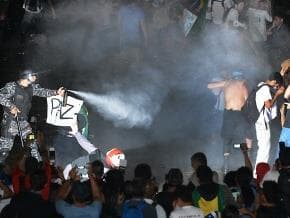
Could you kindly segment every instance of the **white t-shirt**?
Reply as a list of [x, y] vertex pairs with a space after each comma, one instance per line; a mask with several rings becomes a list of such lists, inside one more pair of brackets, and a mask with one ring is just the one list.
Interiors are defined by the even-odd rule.
[[[275, 103], [270, 109], [266, 108], [263, 111], [262, 109], [266, 101], [271, 100], [272, 100], [272, 97], [269, 86], [266, 85], [262, 87], [256, 92], [256, 104], [258, 111], [261, 111], [260, 115], [257, 121], [257, 123], [263, 124], [266, 123], [264, 122], [269, 123], [270, 120], [274, 119], [277, 115], [277, 106]], [[265, 83], [261, 82], [258, 86], [265, 84]]]
[[169, 217], [170, 218], [204, 218], [204, 215], [201, 209], [198, 208], [193, 206], [185, 206], [183, 207], [174, 209], [171, 213]]
[[253, 41], [258, 42], [262, 41], [266, 41], [267, 39], [266, 21], [271, 22], [272, 22], [272, 18], [266, 10], [262, 10], [253, 8], [249, 8], [247, 13], [249, 20], [249, 32], [251, 37]]
[[239, 27], [245, 28], [246, 26], [246, 25], [240, 22], [239, 21], [239, 13], [237, 9], [233, 8], [228, 12], [227, 18], [226, 16], [225, 24], [229, 27], [231, 26], [236, 28]]

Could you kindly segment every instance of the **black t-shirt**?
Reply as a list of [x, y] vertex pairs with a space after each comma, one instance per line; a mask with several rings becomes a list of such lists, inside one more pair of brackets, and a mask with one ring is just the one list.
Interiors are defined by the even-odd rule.
[[10, 204], [5, 207], [2, 211], [0, 217], [10, 218], [14, 217], [23, 218], [52, 218], [59, 217], [57, 214], [53, 203], [46, 201], [43, 200], [40, 194], [36, 194], [31, 192], [23, 192], [14, 196], [11, 200]]
[[174, 193], [172, 192], [168, 192], [164, 191], [159, 193], [158, 193], [155, 200], [156, 200], [157, 204], [161, 205], [164, 209], [168, 217], [169, 217], [170, 213], [172, 212], [174, 208], [173, 207], [173, 202], [175, 198], [174, 197]]

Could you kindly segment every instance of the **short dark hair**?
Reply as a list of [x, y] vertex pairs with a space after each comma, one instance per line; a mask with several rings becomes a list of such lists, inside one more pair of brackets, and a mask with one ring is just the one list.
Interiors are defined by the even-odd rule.
[[104, 177], [106, 186], [112, 188], [122, 187], [123, 186], [125, 181], [124, 178], [124, 171], [123, 171], [119, 169], [111, 169], [106, 173]]
[[188, 202], [192, 202], [192, 193], [191, 189], [188, 186], [182, 185], [178, 186], [177, 187], [174, 194], [175, 199], [179, 199], [178, 198], [182, 200], [182, 201], [187, 203]]
[[133, 198], [141, 198], [139, 197], [143, 198], [144, 196], [144, 192], [145, 184], [146, 184], [145, 180], [141, 179], [133, 179], [131, 182], [132, 193], [131, 193]]
[[223, 181], [229, 188], [234, 187], [236, 187], [237, 186], [236, 181], [236, 171], [229, 171], [224, 177]]
[[101, 161], [97, 160], [96, 160], [91, 163], [92, 171], [92, 172], [96, 177], [101, 178], [103, 176], [104, 172], [104, 165]]
[[196, 171], [196, 174], [201, 184], [202, 183], [212, 183], [213, 181], [213, 172], [210, 167], [203, 165], [202, 165], [198, 167]]
[[142, 164], [138, 164], [135, 168], [134, 172], [134, 176], [135, 178], [142, 179], [146, 180], [151, 178], [152, 177], [152, 173], [150, 165], [149, 165], [145, 163], [140, 163]]
[[253, 178], [252, 172], [250, 168], [243, 166], [244, 167], [240, 167], [236, 172], [236, 179], [239, 186], [243, 186], [248, 185], [250, 184]]
[[168, 172], [165, 177], [166, 181], [166, 183], [173, 186], [182, 185], [183, 181], [183, 175], [180, 169], [176, 168], [171, 168]]
[[198, 152], [194, 153], [191, 157], [191, 161], [196, 161], [200, 163], [202, 165], [208, 166], [207, 165], [207, 158], [205, 154], [201, 152]]
[[285, 13], [284, 12], [280, 10], [276, 10], [274, 13], [274, 17], [279, 17], [283, 19], [285, 19]]
[[86, 182], [74, 181], [73, 185], [72, 186], [71, 192], [74, 200], [80, 203], [88, 203], [92, 202], [92, 193], [90, 185]]
[[273, 81], [271, 80], [275, 80], [278, 84], [281, 84], [279, 85], [283, 84], [283, 78], [279, 72], [273, 72], [269, 75], [268, 80]]

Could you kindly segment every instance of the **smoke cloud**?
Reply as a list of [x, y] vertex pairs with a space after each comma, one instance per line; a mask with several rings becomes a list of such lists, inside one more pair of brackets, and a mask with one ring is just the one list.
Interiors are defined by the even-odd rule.
[[[56, 9], [58, 20], [54, 25], [45, 25], [48, 43], [32, 54], [46, 63], [47, 68], [53, 70], [45, 82], [55, 87], [57, 81], [77, 95], [84, 99], [90, 106], [90, 131], [94, 134], [98, 144], [116, 144], [128, 150], [155, 145], [166, 146], [168, 153], [176, 154], [176, 148], [180, 148], [179, 156], [175, 158], [173, 165], [183, 166], [188, 165], [188, 157], [195, 151], [202, 151], [210, 155], [209, 160], [215, 160], [222, 152], [219, 134], [221, 122], [221, 116], [213, 113], [216, 98], [211, 91], [207, 89], [207, 84], [214, 78], [224, 79], [232, 72], [238, 70], [243, 71], [252, 88], [260, 81], [264, 81], [269, 73], [274, 70], [268, 62], [268, 57], [265, 51], [249, 41], [246, 35], [220, 27], [207, 27], [204, 31], [196, 33], [185, 38], [179, 28], [179, 24], [168, 18], [169, 4], [158, 8], [144, 4], [146, 22], [149, 38], [147, 47], [142, 50], [141, 64], [134, 62], [120, 51], [118, 31], [119, 26], [117, 19], [121, 1], [68, 1], [67, 5], [59, 4]], [[166, 160], [164, 165], [172, 160], [170, 154]], [[144, 152], [140, 152], [140, 162]], [[159, 153], [152, 159], [159, 158]]]
[[113, 121], [114, 125], [117, 127], [126, 127], [124, 128], [140, 127], [149, 128], [153, 121], [155, 115], [160, 109], [160, 105], [153, 103], [151, 98], [147, 94], [139, 93], [133, 93], [129, 95], [125, 95], [121, 93], [111, 93], [107, 95], [97, 95], [93, 93], [89, 93], [76, 91], [70, 91], [80, 96], [102, 115], [105, 119]]

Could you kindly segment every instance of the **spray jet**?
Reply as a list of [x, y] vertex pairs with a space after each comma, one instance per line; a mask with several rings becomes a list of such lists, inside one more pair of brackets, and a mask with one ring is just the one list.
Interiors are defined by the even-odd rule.
[[98, 95], [93, 93], [70, 90], [69, 91], [83, 98], [97, 110], [105, 119], [113, 121], [116, 127], [123, 127], [127, 128], [138, 127], [143, 127], [147, 128], [151, 125], [153, 121], [153, 117], [160, 108], [156, 109], [152, 110], [152, 102], [150, 102], [150, 97], [145, 94], [136, 93], [124, 96], [124, 94], [117, 92], [106, 95]]

